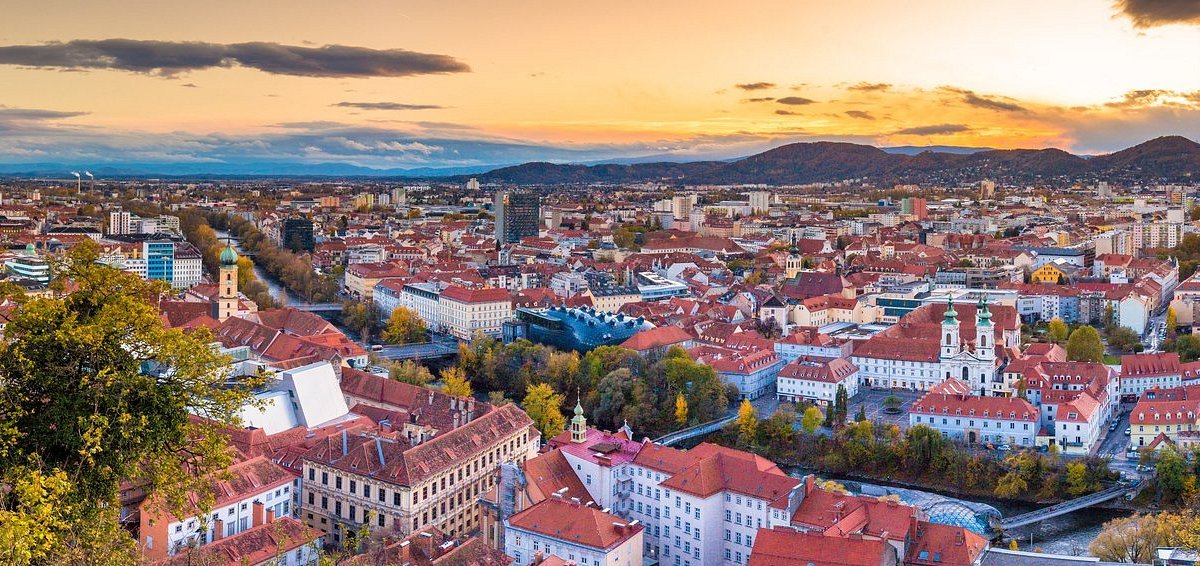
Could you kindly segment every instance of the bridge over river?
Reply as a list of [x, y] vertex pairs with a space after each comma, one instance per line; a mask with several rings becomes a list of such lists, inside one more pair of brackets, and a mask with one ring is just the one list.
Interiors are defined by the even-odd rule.
[[1140, 481], [1131, 484], [1121, 483], [1098, 492], [1086, 495], [1047, 507], [1019, 515], [1003, 518], [999, 523], [999, 528], [1005, 531], [1025, 526], [1107, 502], [1137, 491], [1141, 485]]
[[321, 313], [340, 312], [344, 306], [340, 303], [295, 303], [287, 305], [298, 310], [317, 313]]
[[[989, 536], [1031, 525], [1104, 503], [1138, 491], [1142, 481], [1132, 483], [1119, 483], [1101, 491], [1021, 514], [1005, 517], [995, 508], [990, 505], [948, 498], [917, 490], [880, 486], [863, 489], [864, 494], [877, 496], [893, 494], [900, 495], [905, 502], [920, 508], [935, 522], [966, 527], [982, 535]], [[736, 413], [725, 417], [673, 432], [655, 439], [656, 443], [670, 446], [715, 432], [737, 419]]]

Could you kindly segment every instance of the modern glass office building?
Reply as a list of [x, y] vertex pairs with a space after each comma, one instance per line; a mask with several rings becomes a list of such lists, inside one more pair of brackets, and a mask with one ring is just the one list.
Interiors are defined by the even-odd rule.
[[143, 243], [143, 251], [146, 264], [146, 278], [152, 280], [161, 280], [174, 284], [174, 273], [175, 243], [171, 241], [148, 241]]

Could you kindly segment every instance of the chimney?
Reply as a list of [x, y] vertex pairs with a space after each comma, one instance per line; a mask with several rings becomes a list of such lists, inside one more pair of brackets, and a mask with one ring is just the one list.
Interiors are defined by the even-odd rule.
[[276, 518], [276, 514], [273, 508], [266, 511], [265, 519], [265, 523], [269, 524], [274, 522]]
[[433, 536], [430, 532], [424, 531], [426, 532], [420, 532], [418, 536], [414, 537], [416, 546], [420, 548], [424, 552], [426, 556], [434, 556], [434, 543]]
[[473, 420], [474, 416], [475, 406], [475, 402], [474, 398], [467, 398], [467, 410], [466, 421], [469, 422]]
[[805, 476], [804, 481], [804, 492], [806, 495], [810, 493], [815, 486], [815, 476], [811, 474]]
[[252, 526], [257, 527], [263, 525], [264, 511], [264, 506], [262, 502], [254, 500], [252, 508]]
[[213, 542], [217, 541], [223, 538], [225, 529], [223, 520], [219, 518], [214, 521], [212, 539]]

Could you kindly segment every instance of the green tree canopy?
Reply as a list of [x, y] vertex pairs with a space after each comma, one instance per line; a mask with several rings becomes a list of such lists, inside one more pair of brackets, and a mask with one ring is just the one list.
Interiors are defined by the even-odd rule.
[[1069, 328], [1065, 322], [1060, 318], [1056, 317], [1049, 322], [1047, 329], [1047, 337], [1050, 342], [1057, 344], [1063, 344], [1069, 337]]
[[1096, 329], [1090, 326], [1081, 326], [1071, 333], [1066, 346], [1069, 361], [1102, 362], [1104, 353], [1104, 346]]
[[405, 307], [398, 307], [390, 314], [382, 335], [383, 340], [390, 344], [407, 344], [428, 342], [429, 338], [426, 329], [425, 322], [413, 311]]
[[813, 406], [806, 408], [803, 414], [801, 424], [802, 429], [809, 434], [816, 432], [820, 427], [824, 419], [824, 416], [818, 407]]
[[99, 247], [86, 240], [53, 266], [58, 281], [71, 281], [72, 292], [62, 298], [47, 296], [26, 300], [7, 323], [0, 364], [0, 483], [15, 488], [0, 492], [0, 541], [17, 541], [17, 545], [0, 544], [0, 563], [80, 561], [106, 562], [128, 549], [115, 517], [120, 482], [131, 481], [153, 493], [170, 510], [182, 517], [213, 504], [209, 475], [233, 462], [224, 432], [261, 380], [255, 377], [229, 382], [228, 360], [207, 344], [211, 337], [204, 331], [189, 334], [165, 328], [155, 305], [169, 290], [162, 282], [153, 282], [98, 264]]
[[521, 404], [545, 439], [553, 438], [565, 430], [566, 420], [560, 408], [563, 401], [563, 396], [557, 393], [547, 384], [528, 385], [526, 396]]

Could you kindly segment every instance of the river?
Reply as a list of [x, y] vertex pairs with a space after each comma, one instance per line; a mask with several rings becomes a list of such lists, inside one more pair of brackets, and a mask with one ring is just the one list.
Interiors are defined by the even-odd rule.
[[[1096, 537], [1105, 522], [1116, 518], [1129, 516], [1132, 512], [1098, 507], [1093, 507], [1007, 532], [1008, 536], [1017, 539], [1021, 550], [1036, 550], [1045, 553], [1067, 555], [1087, 555], [1088, 544]], [[1043, 507], [1021, 502], [994, 499], [964, 500], [938, 493], [899, 487], [875, 484], [823, 474], [817, 475], [842, 483], [852, 492], [873, 495], [895, 494], [905, 502], [924, 509], [932, 509], [931, 518], [937, 522], [959, 524], [977, 531], [982, 530], [982, 521], [971, 521], [969, 511], [985, 512], [993, 510], [1006, 517], [1025, 513]], [[795, 477], [802, 477], [806, 472], [802, 469], [794, 469], [789, 473]], [[960, 509], [970, 509], [965, 515], [956, 512]], [[1031, 534], [1033, 542], [1030, 547]]]
[[[253, 270], [257, 278], [265, 284], [270, 294], [279, 304], [290, 305], [298, 304], [294, 297], [272, 276], [263, 270], [259, 265], [255, 264]], [[228, 232], [223, 230], [215, 230], [218, 239], [224, 241], [229, 241], [233, 248], [240, 253], [244, 253], [239, 240]]]

